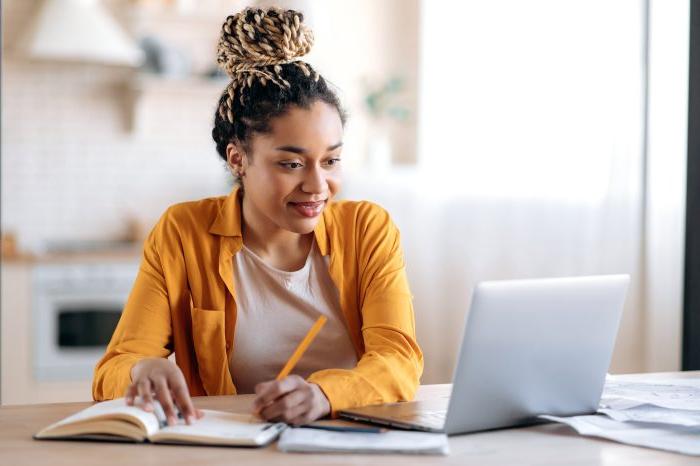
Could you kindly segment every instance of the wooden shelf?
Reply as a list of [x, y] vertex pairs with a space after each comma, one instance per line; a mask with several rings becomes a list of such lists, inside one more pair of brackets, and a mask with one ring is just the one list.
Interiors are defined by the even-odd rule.
[[175, 93], [179, 95], [217, 95], [221, 93], [228, 84], [228, 80], [224, 79], [210, 79], [202, 77], [194, 77], [179, 78], [156, 75], [157, 74], [140, 73], [129, 83], [129, 88], [132, 93], [139, 95], [147, 93]]
[[173, 102], [181, 102], [183, 108], [187, 106], [196, 108], [204, 105], [213, 108], [229, 82], [225, 79], [210, 79], [202, 77], [172, 78], [151, 74], [142, 73], [137, 75], [127, 83], [127, 129], [133, 133], [140, 133], [149, 119], [148, 115], [152, 113], [153, 105], [157, 105], [153, 101], [171, 100]]

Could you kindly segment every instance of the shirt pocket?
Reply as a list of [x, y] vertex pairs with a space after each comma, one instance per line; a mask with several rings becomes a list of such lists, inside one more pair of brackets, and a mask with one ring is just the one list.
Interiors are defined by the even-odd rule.
[[228, 371], [228, 364], [226, 352], [225, 329], [225, 310], [215, 310], [192, 307], [191, 311], [193, 342], [198, 365], [198, 370], [204, 387], [208, 395], [220, 394], [225, 384], [224, 379]]

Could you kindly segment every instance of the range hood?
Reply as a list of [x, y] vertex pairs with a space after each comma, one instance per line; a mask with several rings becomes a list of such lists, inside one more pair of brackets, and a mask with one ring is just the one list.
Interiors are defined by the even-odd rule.
[[101, 4], [100, 0], [45, 0], [38, 13], [17, 45], [22, 54], [32, 59], [74, 62], [82, 62], [129, 66], [136, 67], [142, 63], [144, 56], [142, 51]]

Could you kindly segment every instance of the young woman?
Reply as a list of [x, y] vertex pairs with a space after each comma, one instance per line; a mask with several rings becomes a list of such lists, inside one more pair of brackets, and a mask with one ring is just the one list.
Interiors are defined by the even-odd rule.
[[[165, 212], [145, 242], [140, 271], [107, 351], [96, 367], [92, 394], [96, 401], [126, 396], [129, 405], [140, 395], [145, 410], [151, 410], [154, 398], [161, 402], [170, 424], [175, 422], [175, 405], [180, 409], [189, 424], [202, 415], [193, 406], [190, 396], [256, 393], [254, 409], [262, 418], [300, 425], [349, 407], [412, 399], [423, 368], [423, 356], [416, 341], [413, 308], [397, 229], [383, 209], [369, 202], [333, 201], [341, 186], [341, 156], [344, 116], [336, 94], [310, 65], [298, 59], [309, 51], [314, 39], [299, 12], [274, 9], [248, 9], [225, 20], [219, 45], [218, 62], [232, 79], [219, 101], [212, 134], [218, 152], [238, 180], [230, 195], [174, 205]], [[290, 377], [275, 382], [275, 376], [320, 314], [329, 320]], [[174, 351], [176, 364], [166, 358]]]

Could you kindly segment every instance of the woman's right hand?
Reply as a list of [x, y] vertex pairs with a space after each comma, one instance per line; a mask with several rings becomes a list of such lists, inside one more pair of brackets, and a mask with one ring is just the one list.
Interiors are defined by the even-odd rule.
[[177, 421], [177, 415], [176, 406], [182, 414], [187, 424], [191, 424], [197, 419], [201, 418], [205, 414], [200, 410], [196, 409], [193, 404], [183, 375], [179, 367], [170, 360], [163, 358], [147, 358], [139, 361], [131, 368], [131, 384], [128, 388], [125, 395], [127, 405], [133, 406], [136, 395], [142, 399], [141, 408], [151, 413], [154, 408], [153, 403], [154, 399], [159, 401], [167, 418], [168, 425], [175, 425]]

